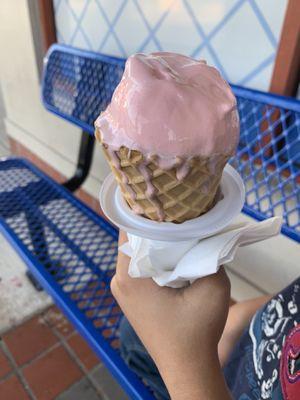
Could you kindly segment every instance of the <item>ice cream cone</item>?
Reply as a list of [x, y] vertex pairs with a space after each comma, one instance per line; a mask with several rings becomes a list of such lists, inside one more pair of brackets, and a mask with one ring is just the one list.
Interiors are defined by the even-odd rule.
[[[182, 179], [178, 179], [178, 172], [183, 163], [179, 160], [178, 165], [170, 169], [162, 169], [156, 162], [155, 156], [147, 160], [140, 151], [127, 149], [124, 145], [117, 151], [113, 150], [107, 145], [102, 143], [103, 150], [125, 199], [133, 211], [152, 220], [180, 223], [199, 216], [210, 210], [215, 204], [219, 195], [218, 191], [223, 169], [229, 157], [223, 154], [210, 157], [193, 157], [187, 161], [187, 174]], [[96, 132], [96, 136], [101, 143], [100, 134]]]
[[208, 65], [203, 61], [199, 61], [183, 55], [166, 52], [159, 52], [148, 55], [139, 53], [128, 58], [122, 78], [113, 95], [111, 102], [95, 121], [96, 135], [102, 145], [106, 157], [121, 189], [124, 198], [135, 213], [156, 221], [167, 221], [179, 223], [195, 218], [209, 211], [215, 204], [218, 198], [221, 176], [227, 160], [235, 153], [239, 138], [239, 122], [236, 100], [230, 87], [215, 68]]

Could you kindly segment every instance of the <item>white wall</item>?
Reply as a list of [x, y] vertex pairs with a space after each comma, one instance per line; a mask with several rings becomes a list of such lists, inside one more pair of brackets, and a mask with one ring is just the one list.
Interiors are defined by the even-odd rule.
[[[20, 142], [63, 174], [70, 177], [73, 173], [78, 152], [80, 137], [80, 133], [78, 129], [45, 111], [40, 100], [40, 90], [39, 79], [31, 31], [29, 12], [26, 0], [2, 0], [0, 6], [0, 49], [1, 55], [0, 70], [1, 88], [6, 112], [5, 123], [8, 135]], [[90, 193], [96, 196], [99, 190], [101, 180], [106, 174], [108, 170], [97, 145], [91, 176], [85, 186]], [[16, 15], [16, 8], [19, 9]]]
[[8, 140], [6, 132], [4, 120], [5, 118], [5, 107], [2, 95], [1, 87], [1, 83], [0, 85], [0, 158], [9, 154], [9, 149]]
[[87, 49], [117, 56], [126, 57], [135, 52], [172, 51], [186, 54], [196, 58], [203, 58], [220, 70], [224, 77], [232, 83], [263, 90], [268, 90], [272, 74], [277, 47], [284, 18], [287, 0], [150, 0], [89, 0], [88, 2], [76, 0], [54, 0], [58, 38], [59, 42]]

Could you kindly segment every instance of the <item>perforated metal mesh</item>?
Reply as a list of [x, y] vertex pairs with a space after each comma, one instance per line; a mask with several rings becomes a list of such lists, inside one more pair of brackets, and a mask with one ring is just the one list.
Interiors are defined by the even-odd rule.
[[87, 213], [80, 203], [59, 186], [46, 180], [26, 163], [20, 160], [11, 159], [0, 163], [0, 218], [13, 235], [17, 236], [21, 245], [28, 249], [35, 261], [43, 264], [49, 279], [57, 284], [62, 292], [66, 294], [75, 306], [79, 309], [83, 319], [88, 319], [107, 340], [113, 348], [118, 346], [118, 327], [120, 320], [121, 312], [109, 290], [109, 283], [115, 267], [117, 252], [117, 232], [91, 212]]
[[94, 129], [94, 122], [100, 112], [105, 109], [111, 98], [115, 88], [122, 76], [125, 60], [84, 51], [79, 51], [61, 46], [53, 46], [46, 59], [43, 81], [43, 89], [42, 93], [44, 104], [49, 110], [58, 114], [78, 125], [93, 135]]
[[244, 210], [251, 215], [257, 218], [262, 219], [276, 215], [282, 215], [284, 220], [284, 232], [295, 239], [299, 241], [300, 235], [300, 112], [286, 108], [278, 107], [237, 95], [241, 126], [241, 136], [237, 156], [232, 159], [231, 164], [240, 172], [246, 187], [246, 202]]

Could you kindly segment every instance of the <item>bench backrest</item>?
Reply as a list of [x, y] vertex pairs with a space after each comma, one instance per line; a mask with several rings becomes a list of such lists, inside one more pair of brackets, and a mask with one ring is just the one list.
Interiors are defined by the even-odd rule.
[[116, 86], [119, 82], [122, 76], [124, 68], [125, 60], [73, 48], [69, 46], [59, 45], [55, 45], [51, 46], [45, 58], [42, 86], [42, 100], [45, 107], [50, 111], [78, 126], [90, 134], [94, 134], [94, 122], [100, 112], [105, 109], [109, 102]]
[[[255, 218], [261, 220], [274, 215], [283, 215], [284, 221], [282, 232], [295, 240], [300, 241], [300, 110], [300, 102], [296, 100], [243, 88], [232, 85], [233, 90], [237, 98], [241, 124], [241, 137], [237, 155], [230, 161], [243, 177], [246, 188], [246, 202], [243, 211]], [[125, 63], [124, 59], [107, 56], [62, 45], [53, 45], [48, 52], [45, 61], [42, 89], [42, 97], [45, 107], [50, 111], [80, 127], [90, 134], [94, 134], [94, 122], [100, 112], [105, 109], [111, 98], [112, 94], [122, 75]]]

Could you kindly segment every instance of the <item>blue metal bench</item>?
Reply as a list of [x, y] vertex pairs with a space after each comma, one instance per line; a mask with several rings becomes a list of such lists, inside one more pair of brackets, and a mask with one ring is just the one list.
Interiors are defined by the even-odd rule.
[[[106, 221], [73, 196], [72, 192], [81, 185], [88, 173], [94, 142], [93, 136], [94, 129], [93, 124], [100, 111], [106, 107], [116, 85], [119, 81], [124, 67], [124, 60], [105, 56], [60, 45], [53, 45], [46, 56], [42, 89], [43, 103], [48, 110], [73, 123], [83, 129], [81, 147], [75, 176], [60, 186], [26, 160], [18, 158], [8, 158], [0, 160], [0, 229], [24, 260], [32, 274], [51, 295], [55, 301], [100, 357], [132, 399], [153, 399], [152, 395], [140, 380], [126, 366], [119, 354], [118, 328], [122, 314], [109, 289], [110, 280], [113, 275], [117, 253], [117, 242], [118, 232]], [[285, 216], [282, 233], [299, 242], [300, 238], [299, 195], [300, 143], [300, 106], [298, 101], [233, 86], [238, 101], [241, 120], [241, 139], [237, 156], [230, 160], [245, 180], [247, 195], [244, 212], [259, 220], [278, 214]]]

